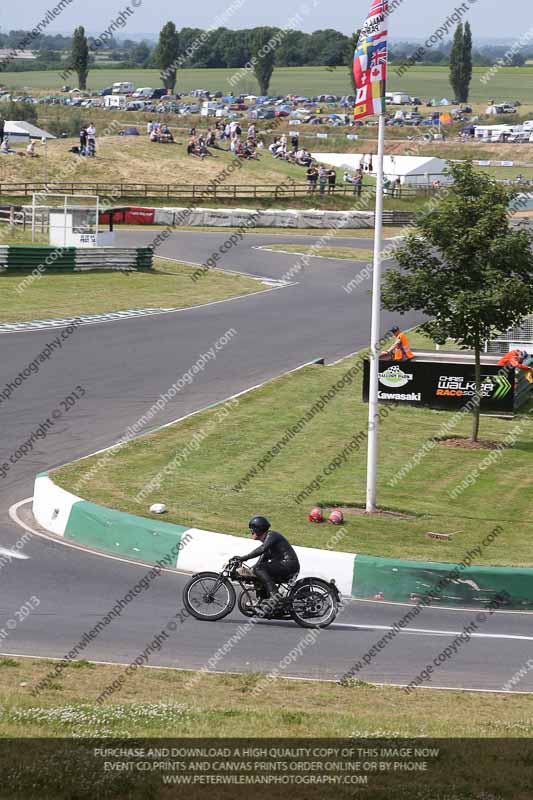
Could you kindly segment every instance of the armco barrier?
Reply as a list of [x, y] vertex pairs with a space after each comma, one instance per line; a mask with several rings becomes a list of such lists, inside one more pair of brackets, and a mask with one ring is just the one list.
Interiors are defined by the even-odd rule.
[[0, 246], [0, 273], [7, 272], [31, 271], [38, 268], [54, 271], [75, 272], [94, 270], [111, 271], [117, 270], [126, 271], [148, 270], [153, 268], [153, 250], [149, 248], [84, 248], [41, 246], [35, 247], [13, 246]]
[[[449, 563], [408, 561], [301, 547], [295, 547], [301, 566], [300, 576], [313, 575], [327, 580], [334, 578], [342, 594], [360, 599], [372, 599], [377, 595], [385, 601], [412, 603], [432, 592], [436, 595], [431, 605], [483, 608], [490, 603], [496, 594], [505, 591], [512, 598], [506, 608], [519, 610], [533, 607], [533, 568], [467, 567], [457, 570], [457, 565]], [[218, 569], [231, 555], [244, 555], [254, 547], [249, 539], [167, 523], [160, 520], [135, 516], [87, 502], [56, 485], [45, 472], [36, 477], [32, 511], [40, 526], [64, 538], [105, 552], [123, 555], [149, 563], [156, 563], [169, 553], [176, 553], [176, 561], [168, 565], [189, 572]]]
[[489, 604], [499, 592], [505, 591], [512, 599], [507, 608], [524, 609], [533, 607], [533, 568], [479, 566], [463, 568], [451, 563], [411, 561], [388, 558], [357, 555], [354, 565], [352, 596], [363, 599], [372, 598], [382, 593], [385, 600], [400, 602], [414, 601], [431, 593], [436, 596], [431, 605], [471, 607], [483, 607]]

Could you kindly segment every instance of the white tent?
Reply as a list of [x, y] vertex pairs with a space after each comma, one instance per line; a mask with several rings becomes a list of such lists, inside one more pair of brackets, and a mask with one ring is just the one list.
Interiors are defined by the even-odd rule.
[[24, 121], [6, 121], [4, 131], [12, 141], [34, 139], [40, 139], [45, 138], [48, 140], [55, 139], [56, 137], [31, 123]]
[[[443, 173], [448, 165], [446, 160], [435, 157], [395, 156], [385, 155], [384, 160], [384, 174], [386, 179], [393, 179], [400, 177], [401, 183], [415, 185], [419, 184], [426, 185], [438, 180], [442, 183], [449, 183], [451, 178]], [[322, 163], [351, 171], [357, 170], [363, 158], [366, 165], [368, 162], [369, 155], [348, 153], [312, 153], [313, 157], [318, 163]], [[377, 156], [372, 156], [374, 175], [377, 165]]]

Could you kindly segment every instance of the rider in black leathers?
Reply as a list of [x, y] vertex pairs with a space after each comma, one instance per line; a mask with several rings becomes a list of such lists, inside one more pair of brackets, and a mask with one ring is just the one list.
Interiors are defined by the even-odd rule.
[[276, 584], [288, 580], [299, 572], [300, 566], [296, 552], [284, 536], [277, 532], [270, 530], [270, 523], [265, 517], [255, 516], [250, 520], [249, 527], [255, 540], [261, 541], [261, 545], [246, 555], [237, 557], [239, 561], [246, 561], [253, 558], [260, 557], [256, 565], [252, 568], [254, 573], [263, 584], [265, 597], [279, 600]]

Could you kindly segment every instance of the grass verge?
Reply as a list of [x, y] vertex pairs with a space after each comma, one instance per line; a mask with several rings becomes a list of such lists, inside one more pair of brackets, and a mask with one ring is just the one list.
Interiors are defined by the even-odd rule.
[[[358, 751], [356, 747], [387, 747], [374, 752], [390, 762], [422, 761], [411, 748], [437, 748], [426, 751], [424, 773], [386, 777], [373, 774], [364, 788], [365, 797], [382, 800], [394, 795], [399, 800], [444, 800], [453, 775], [453, 796], [459, 800], [475, 800], [484, 784], [504, 800], [529, 797], [516, 789], [531, 784], [525, 748], [532, 733], [533, 695], [422, 691], [407, 696], [401, 689], [376, 687], [358, 680], [343, 684], [269, 678], [267, 692], [261, 690], [266, 675], [257, 672], [238, 675], [192, 673], [188, 671], [137, 669], [123, 686], [120, 701], [98, 705], [92, 699], [122, 674], [124, 668], [75, 662], [63, 670], [59, 681], [34, 700], [30, 695], [31, 687], [50, 672], [53, 661], [1, 658], [0, 733], [5, 743], [1, 757], [3, 784], [2, 796], [27, 800], [113, 798], [136, 800], [186, 796], [163, 778], [181, 768], [195, 776], [217, 773], [217, 767], [194, 747], [212, 748], [213, 757], [225, 756], [227, 767], [219, 766], [218, 772], [259, 775], [262, 767], [245, 766], [235, 747], [279, 746], [279, 760], [296, 767], [299, 752], [284, 748], [342, 745], [344, 758], [330, 763], [330, 774], [342, 774], [342, 765], [359, 775], [366, 771], [353, 761], [373, 758], [371, 750]], [[338, 785], [332, 790], [316, 785], [291, 788], [291, 796], [300, 800], [353, 799], [353, 787]], [[223, 800], [252, 797], [249, 787], [242, 792], [233, 787], [188, 787], [186, 797], [196, 800], [214, 797]], [[283, 797], [271, 787], [257, 785], [253, 798]], [[131, 770], [137, 763], [144, 764], [142, 771]], [[284, 774], [279, 766], [270, 767], [277, 774]], [[303, 775], [311, 768], [300, 762]]]
[[[279, 678], [269, 680], [267, 692], [252, 692], [265, 678], [264, 673], [246, 673], [241, 675], [196, 673], [176, 670], [136, 669], [113, 700], [100, 705], [94, 702], [103, 687], [110, 684], [123, 673], [123, 667], [91, 664], [85, 661], [74, 662], [62, 672], [59, 681], [34, 699], [30, 694], [32, 687], [47, 676], [55, 661], [18, 658], [0, 659], [2, 686], [0, 690], [0, 737], [85, 737], [100, 736], [131, 737], [139, 736], [246, 737], [354, 737], [377, 736], [412, 737], [455, 737], [458, 732], [467, 737], [528, 737], [533, 735], [533, 695], [509, 695], [421, 690], [409, 695], [396, 688], [376, 687], [361, 681], [351, 681], [346, 686], [334, 682], [302, 681]], [[187, 688], [193, 675], [195, 679], [194, 692]], [[74, 713], [64, 713], [69, 707]], [[256, 728], [260, 717], [261, 729]]]
[[27, 276], [23, 273], [0, 275], [0, 322], [10, 322], [108, 312], [134, 308], [185, 307], [259, 291], [262, 287], [260, 283], [244, 276], [227, 274], [219, 270], [210, 270], [201, 282], [194, 283], [190, 278], [196, 268], [161, 258], [155, 258], [153, 272], [124, 273], [120, 272], [91, 272], [66, 274], [47, 272], [21, 292], [16, 289]]
[[270, 250], [293, 253], [297, 255], [310, 255], [316, 257], [357, 261], [365, 261], [372, 260], [373, 256], [373, 251], [368, 249], [349, 247], [340, 247], [322, 246], [316, 249], [316, 246], [306, 247], [305, 245], [287, 244], [269, 244], [267, 248], [261, 248]]
[[[459, 560], [498, 524], [504, 529], [495, 542], [483, 551], [479, 564], [533, 565], [530, 542], [533, 531], [530, 510], [531, 465], [533, 422], [527, 408], [512, 421], [489, 417], [482, 418], [481, 438], [502, 442], [510, 431], [516, 431], [514, 446], [500, 450], [494, 461], [479, 470], [479, 477], [455, 498], [448, 494], [481, 464], [488, 451], [468, 451], [436, 446], [416, 464], [411, 461], [427, 442], [440, 434], [451, 413], [412, 407], [391, 407], [380, 427], [379, 447], [378, 502], [383, 508], [404, 511], [412, 518], [347, 514], [342, 536], [307, 521], [308, 510], [318, 502], [336, 504], [365, 503], [367, 406], [361, 400], [361, 376], [340, 390], [291, 437], [286, 434], [360, 359], [358, 355], [332, 367], [312, 366], [278, 379], [233, 401], [230, 413], [214, 423], [216, 410], [208, 410], [176, 425], [128, 443], [84, 482], [83, 495], [88, 500], [135, 514], [149, 515], [148, 508], [153, 501], [165, 501], [168, 521], [242, 536], [252, 513], [266, 514], [295, 544], [392, 557], [447, 561]], [[67, 490], [76, 484], [98, 460], [98, 456], [72, 463], [54, 473], [54, 479]], [[453, 428], [453, 436], [468, 436], [471, 422], [467, 415]], [[351, 440], [357, 443], [336, 468], [330, 466]], [[427, 531], [452, 533], [454, 538], [445, 541], [426, 538]], [[201, 447], [188, 447], [197, 433], [202, 435]], [[397, 483], [393, 480], [406, 465], [408, 469]], [[175, 466], [178, 452], [188, 453]], [[160, 488], [149, 488], [155, 477]], [[172, 462], [168, 475], [162, 471]]]

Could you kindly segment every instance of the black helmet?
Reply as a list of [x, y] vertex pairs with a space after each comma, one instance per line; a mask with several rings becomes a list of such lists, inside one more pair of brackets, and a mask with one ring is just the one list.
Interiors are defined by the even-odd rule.
[[270, 528], [270, 523], [266, 517], [260, 516], [254, 516], [249, 523], [249, 529], [255, 533], [266, 533]]

